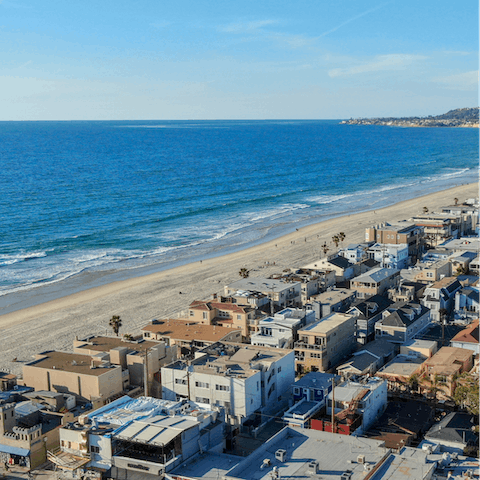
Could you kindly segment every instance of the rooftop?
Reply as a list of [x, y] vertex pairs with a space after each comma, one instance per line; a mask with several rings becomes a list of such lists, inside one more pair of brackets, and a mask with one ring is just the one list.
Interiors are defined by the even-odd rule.
[[240, 329], [234, 329], [225, 327], [195, 323], [175, 319], [173, 320], [158, 320], [156, 323], [148, 325], [142, 328], [142, 331], [151, 332], [163, 337], [167, 337], [178, 340], [189, 341], [202, 341], [215, 342], [221, 340], [227, 335], [236, 330], [241, 331]]
[[250, 277], [238, 280], [228, 285], [228, 289], [233, 290], [245, 290], [265, 292], [277, 292], [292, 288], [292, 286], [296, 285], [300, 285], [300, 282], [293, 282], [286, 283], [281, 280], [271, 279], [260, 277]]
[[331, 379], [335, 377], [338, 381], [340, 378], [339, 376], [327, 373], [317, 372], [309, 372], [293, 384], [292, 386], [297, 387], [307, 387], [322, 388], [327, 389], [331, 384]]
[[354, 315], [346, 314], [344, 313], [334, 312], [329, 315], [299, 330], [299, 335], [301, 332], [312, 333], [326, 333], [336, 328], [346, 322], [352, 322], [355, 317]]
[[425, 366], [427, 366], [429, 372], [437, 371], [437, 373], [450, 371], [453, 367], [455, 371], [459, 369], [462, 364], [472, 358], [474, 351], [466, 349], [453, 347], [443, 347], [431, 357], [425, 361]]
[[[298, 479], [314, 478], [331, 479], [337, 479], [348, 470], [352, 472], [351, 480], [363, 480], [365, 476], [365, 470], [364, 465], [357, 462], [358, 455], [365, 455], [365, 462], [374, 465], [379, 462], [386, 453], [383, 442], [362, 438], [361, 440], [353, 436], [335, 434], [314, 430], [286, 427], [256, 451], [232, 469], [223, 477], [227, 480], [239, 479], [252, 480], [270, 480], [273, 469], [278, 470], [279, 478]], [[312, 475], [312, 461], [318, 461], [318, 475]], [[285, 451], [285, 459], [281, 462], [276, 456], [276, 452], [280, 450]]]
[[[93, 363], [94, 361], [91, 356], [55, 351], [47, 351], [37, 355], [37, 359], [31, 362], [26, 363], [25, 366], [30, 366], [52, 370], [61, 370], [74, 373], [86, 375], [99, 376], [112, 370], [120, 367], [115, 365], [111, 366], [107, 364], [98, 364], [98, 362]], [[91, 368], [94, 363], [95, 367]]]
[[85, 342], [85, 345], [78, 345], [74, 348], [103, 352], [107, 352], [114, 348], [125, 347], [132, 351], [140, 352], [144, 352], [153, 346], [158, 345], [156, 342], [140, 341], [125, 341], [120, 337], [98, 336], [91, 336], [77, 342]]
[[332, 305], [342, 301], [350, 297], [355, 296], [355, 292], [349, 289], [336, 288], [319, 294], [313, 295], [310, 298], [321, 303], [325, 305]]
[[479, 340], [479, 321], [480, 320], [476, 319], [466, 328], [453, 337], [451, 341], [454, 342], [458, 342], [473, 343], [478, 344]]
[[395, 358], [377, 372], [380, 377], [383, 374], [390, 376], [399, 376], [407, 378], [416, 372], [423, 363], [424, 359], [416, 356], [408, 355], [397, 355]]
[[369, 282], [373, 282], [378, 283], [384, 280], [393, 276], [400, 271], [396, 269], [390, 269], [378, 267], [371, 270], [366, 273], [356, 277], [351, 280], [353, 282], [358, 282], [362, 283]]

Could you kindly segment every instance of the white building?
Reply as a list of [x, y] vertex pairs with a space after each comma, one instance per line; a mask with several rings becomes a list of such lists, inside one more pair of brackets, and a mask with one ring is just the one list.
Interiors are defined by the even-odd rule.
[[295, 374], [294, 351], [281, 349], [255, 346], [243, 346], [231, 343], [218, 342], [195, 353], [196, 358], [190, 362], [178, 361], [162, 368], [162, 397], [169, 400], [191, 399], [197, 402], [224, 407], [227, 415], [227, 421], [232, 424], [241, 424], [254, 414], [275, 411], [283, 395], [294, 381]]
[[335, 413], [337, 414], [349, 407], [352, 401], [356, 403], [356, 411], [363, 415], [362, 424], [355, 432], [355, 436], [367, 430], [384, 411], [387, 405], [387, 381], [376, 377], [373, 377], [362, 383], [348, 381], [335, 387], [333, 392], [329, 393], [327, 399], [327, 416], [332, 414], [332, 399], [334, 396], [335, 406]]
[[367, 253], [368, 258], [376, 260], [382, 267], [387, 268], [402, 269], [408, 267], [409, 252], [407, 244], [393, 244], [377, 243], [368, 248]]
[[258, 277], [249, 277], [236, 281], [229, 285], [224, 287], [224, 291], [225, 295], [235, 297], [240, 292], [258, 292], [273, 300], [274, 304], [280, 307], [295, 306], [301, 304], [301, 282], [291, 282], [287, 283], [281, 280]]
[[315, 312], [312, 310], [307, 310], [288, 308], [277, 313], [272, 317], [267, 317], [259, 322], [259, 332], [251, 336], [251, 344], [254, 345], [278, 348], [292, 348], [294, 343], [298, 329], [306, 325], [315, 321]]

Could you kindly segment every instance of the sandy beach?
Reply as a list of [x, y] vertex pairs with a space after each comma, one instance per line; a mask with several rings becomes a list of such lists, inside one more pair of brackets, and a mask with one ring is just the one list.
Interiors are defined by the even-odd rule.
[[93, 334], [111, 334], [108, 322], [112, 315], [120, 315], [123, 323], [121, 333], [137, 333], [140, 328], [153, 318], [178, 318], [193, 300], [207, 298], [210, 294], [222, 292], [225, 285], [239, 278], [239, 270], [244, 267], [249, 269], [252, 277], [265, 276], [290, 268], [300, 267], [324, 256], [321, 247], [324, 242], [330, 245], [330, 253], [336, 250], [331, 237], [342, 231], [347, 235], [343, 245], [363, 241], [365, 227], [378, 223], [399, 221], [420, 213], [425, 205], [431, 211], [438, 211], [440, 207], [453, 204], [454, 197], [461, 201], [478, 196], [478, 183], [456, 187], [411, 200], [401, 202], [384, 209], [340, 217], [302, 228], [290, 234], [264, 244], [231, 254], [194, 263], [142, 277], [115, 282], [35, 306], [0, 316], [0, 369], [20, 374], [23, 363], [31, 360], [35, 354], [45, 350], [61, 350], [70, 351], [74, 336], [82, 337]]

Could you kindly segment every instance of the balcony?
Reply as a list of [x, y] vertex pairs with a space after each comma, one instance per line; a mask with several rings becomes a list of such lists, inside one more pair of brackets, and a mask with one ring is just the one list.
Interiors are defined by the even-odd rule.
[[294, 343], [294, 348], [298, 349], [311, 350], [322, 351], [326, 350], [326, 346], [324, 345], [310, 344], [303, 342], [299, 341]]

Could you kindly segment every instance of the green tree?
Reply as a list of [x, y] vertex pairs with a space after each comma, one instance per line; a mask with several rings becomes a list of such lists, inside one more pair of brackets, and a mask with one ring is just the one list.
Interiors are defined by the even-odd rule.
[[429, 212], [429, 210], [425, 205], [423, 208], [423, 211], [425, 214]]
[[339, 238], [343, 245], [343, 241], [345, 240], [346, 236], [347, 235], [343, 232], [340, 232], [338, 235]]
[[119, 333], [119, 331], [122, 325], [122, 321], [119, 315], [113, 315], [109, 322], [109, 326], [112, 327], [114, 333], [115, 333], [117, 337]]
[[334, 235], [332, 238], [332, 240], [335, 244], [335, 245], [338, 249], [338, 245], [340, 241], [340, 239], [338, 235]]
[[243, 278], [248, 278], [249, 274], [249, 270], [246, 268], [244, 267], [239, 270], [239, 275]]
[[459, 199], [455, 197], [454, 200], [455, 206], [459, 205], [458, 204]]
[[408, 383], [411, 392], [416, 393], [418, 392], [419, 384], [419, 375], [417, 374], [412, 374], [408, 379]]
[[479, 397], [478, 378], [467, 372], [461, 374], [457, 379], [457, 383], [454, 391], [453, 398], [454, 402], [462, 408], [466, 408], [469, 413], [478, 416], [479, 414]]
[[322, 248], [324, 255], [326, 255], [329, 250], [329, 248], [327, 244], [326, 243], [325, 241], [324, 244], [323, 243]]

